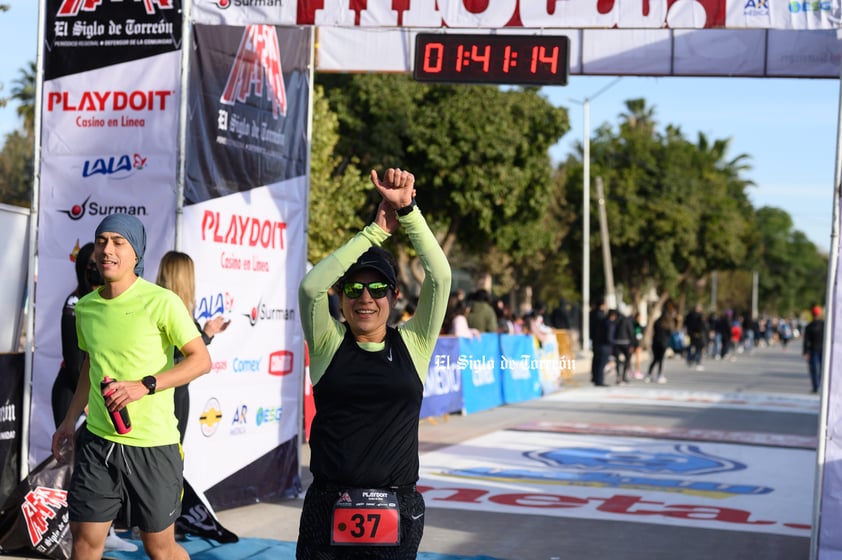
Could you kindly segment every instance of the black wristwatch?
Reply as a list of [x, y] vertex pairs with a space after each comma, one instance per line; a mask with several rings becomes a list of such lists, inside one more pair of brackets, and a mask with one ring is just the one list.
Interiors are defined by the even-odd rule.
[[396, 212], [398, 216], [402, 217], [407, 215], [417, 206], [415, 198], [412, 198], [410, 204], [404, 207], [397, 209]]
[[156, 391], [157, 381], [156, 377], [152, 376], [153, 375], [149, 375], [142, 378], [142, 383], [147, 389], [149, 395], [153, 395]]

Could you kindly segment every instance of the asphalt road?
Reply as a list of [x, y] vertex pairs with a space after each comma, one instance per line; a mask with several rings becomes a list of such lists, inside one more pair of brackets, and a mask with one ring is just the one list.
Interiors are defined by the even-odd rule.
[[[800, 454], [802, 464], [814, 461], [814, 441], [818, 427], [818, 396], [810, 394], [807, 369], [796, 342], [785, 351], [778, 347], [757, 349], [751, 354], [739, 354], [734, 361], [704, 360], [704, 371], [696, 371], [677, 358], [665, 360], [666, 384], [647, 384], [635, 379], [628, 385], [603, 388], [592, 387], [583, 364], [561, 392], [547, 397], [475, 413], [421, 421], [422, 485], [436, 486], [436, 473], [424, 468], [431, 462], [453, 459], [454, 465], [478, 449], [489, 454], [488, 443], [546, 436], [548, 432], [563, 432], [565, 437], [585, 437], [598, 442], [640, 435], [648, 442], [650, 436], [672, 440], [687, 433], [686, 443], [725, 444], [743, 452], [746, 464], [762, 462], [767, 453]], [[428, 509], [421, 551], [509, 560], [546, 560], [556, 558], [598, 558], [602, 560], [680, 559], [685, 560], [734, 559], [797, 560], [809, 558], [809, 515], [804, 526], [804, 511], [812, 511], [812, 472], [794, 472], [783, 465], [772, 468], [764, 484], [778, 492], [761, 499], [781, 499], [771, 510], [801, 510], [801, 527], [795, 531], [762, 530], [754, 531], [752, 523], [716, 525], [695, 519], [684, 522], [661, 515], [651, 517], [603, 515], [593, 507], [586, 514], [542, 515], [540, 507], [513, 512], [511, 508], [456, 504], [436, 489], [425, 493]], [[219, 521], [239, 535], [292, 541], [296, 540], [301, 499], [274, 504], [262, 504], [218, 512]], [[693, 500], [692, 494], [664, 494], [641, 493], [648, 500], [657, 495], [659, 504]], [[786, 496], [778, 489], [797, 483], [799, 496]], [[569, 481], [552, 487], [564, 493], [576, 491]], [[635, 490], [619, 487], [614, 494], [634, 494]], [[595, 494], [601, 485], [588, 483]], [[304, 483], [309, 483], [305, 466]]]

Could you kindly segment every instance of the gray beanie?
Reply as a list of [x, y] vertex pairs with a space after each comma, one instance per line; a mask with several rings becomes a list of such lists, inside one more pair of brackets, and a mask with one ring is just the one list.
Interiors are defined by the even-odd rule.
[[137, 218], [131, 215], [130, 214], [112, 214], [104, 218], [95, 231], [96, 237], [105, 232], [111, 232], [118, 233], [130, 243], [137, 257], [137, 262], [134, 268], [134, 272], [139, 276], [143, 275], [144, 267], [144, 263], [143, 259], [146, 247], [146, 233], [143, 223]]

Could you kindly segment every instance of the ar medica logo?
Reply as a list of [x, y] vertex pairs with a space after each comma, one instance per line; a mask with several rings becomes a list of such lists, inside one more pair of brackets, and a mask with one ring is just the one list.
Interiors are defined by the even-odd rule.
[[744, 6], [744, 15], [749, 16], [765, 16], [769, 15], [769, 5], [768, 0], [747, 0]]

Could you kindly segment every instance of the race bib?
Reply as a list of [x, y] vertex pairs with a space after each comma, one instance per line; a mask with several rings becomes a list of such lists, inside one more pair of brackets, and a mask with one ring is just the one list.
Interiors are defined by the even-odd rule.
[[398, 500], [394, 492], [377, 489], [348, 489], [342, 493], [333, 510], [331, 540], [332, 545], [351, 546], [357, 545], [374, 546], [396, 546], [400, 544], [400, 520]]

